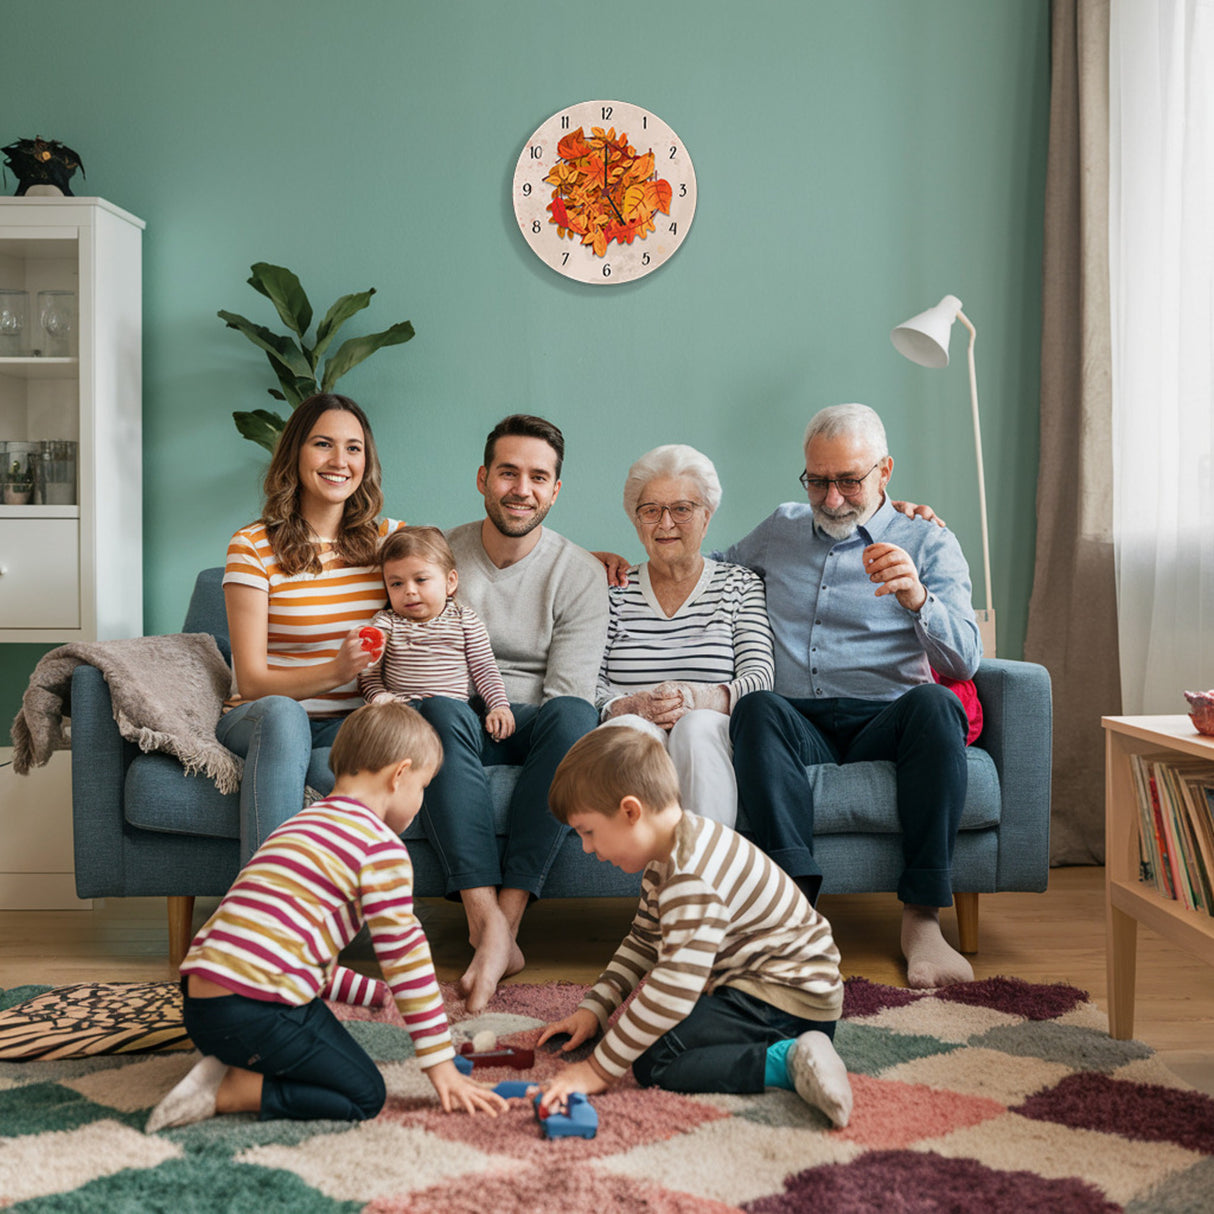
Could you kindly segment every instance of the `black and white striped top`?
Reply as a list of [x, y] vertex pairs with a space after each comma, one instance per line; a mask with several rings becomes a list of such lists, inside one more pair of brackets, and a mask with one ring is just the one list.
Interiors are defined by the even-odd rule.
[[754, 573], [740, 566], [706, 559], [698, 584], [672, 617], [665, 616], [651, 588], [647, 562], [629, 570], [627, 586], [611, 588], [607, 641], [597, 687], [596, 703], [601, 711], [613, 699], [647, 689], [665, 681], [725, 684], [729, 686], [731, 705], [749, 691], [771, 689], [774, 681], [773, 639], [767, 615], [763, 582]]

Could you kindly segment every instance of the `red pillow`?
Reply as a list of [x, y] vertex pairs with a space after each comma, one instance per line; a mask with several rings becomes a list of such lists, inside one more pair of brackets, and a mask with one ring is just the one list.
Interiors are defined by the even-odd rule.
[[966, 745], [971, 745], [982, 732], [983, 724], [982, 708], [978, 698], [975, 685], [972, 679], [956, 680], [941, 675], [933, 670], [933, 677], [937, 683], [953, 691], [961, 699], [968, 721], [968, 730], [966, 738]]

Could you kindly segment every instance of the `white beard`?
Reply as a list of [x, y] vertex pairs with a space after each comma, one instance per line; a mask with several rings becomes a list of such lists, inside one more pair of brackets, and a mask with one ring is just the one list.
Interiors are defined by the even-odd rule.
[[815, 509], [813, 513], [815, 522], [820, 529], [832, 538], [840, 541], [848, 539], [855, 534], [859, 524], [858, 518], [854, 512], [842, 518], [835, 518], [825, 513], [821, 510]]

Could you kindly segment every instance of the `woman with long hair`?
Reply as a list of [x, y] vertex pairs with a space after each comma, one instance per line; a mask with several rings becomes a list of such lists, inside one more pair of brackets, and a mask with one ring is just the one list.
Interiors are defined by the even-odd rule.
[[302, 402], [291, 415], [278, 442], [264, 481], [264, 503], [260, 520], [238, 530], [229, 544], [223, 581], [235, 678], [233, 692], [217, 727], [218, 740], [245, 760], [241, 789], [241, 857], [246, 862], [270, 831], [303, 807], [305, 785], [327, 794], [333, 781], [322, 753], [313, 763], [313, 751], [327, 749], [344, 717], [363, 702], [356, 685], [357, 676], [380, 655], [363, 648], [358, 630], [385, 602], [378, 561], [379, 544], [402, 524], [378, 517], [382, 508], [381, 469], [368, 419], [355, 401], [335, 393], [319, 393]]

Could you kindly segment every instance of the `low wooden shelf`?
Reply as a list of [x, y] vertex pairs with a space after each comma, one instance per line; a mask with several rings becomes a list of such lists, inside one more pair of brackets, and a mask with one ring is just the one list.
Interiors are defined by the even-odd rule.
[[1214, 966], [1214, 917], [1169, 898], [1139, 879], [1139, 815], [1130, 755], [1168, 752], [1207, 759], [1214, 765], [1214, 738], [1199, 734], [1186, 714], [1154, 716], [1103, 717], [1106, 743], [1106, 937], [1110, 1035], [1125, 1040], [1133, 1035], [1137, 933], [1139, 923]]

